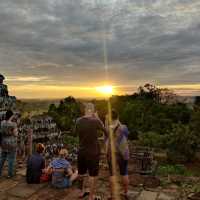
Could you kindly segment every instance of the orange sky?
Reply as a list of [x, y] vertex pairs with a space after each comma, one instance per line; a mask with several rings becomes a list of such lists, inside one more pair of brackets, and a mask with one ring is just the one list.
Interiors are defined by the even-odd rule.
[[[93, 97], [100, 98], [108, 96], [96, 90], [96, 87], [100, 85], [85, 87], [87, 86], [80, 87], [82, 86], [60, 86], [46, 85], [28, 84], [26, 85], [17, 85], [19, 86], [13, 85], [9, 85], [9, 91], [11, 95], [15, 95], [18, 98], [39, 99], [52, 99], [63, 98], [67, 96], [73, 96], [79, 98], [86, 98], [90, 97], [95, 98]], [[191, 96], [192, 95], [198, 95], [198, 94], [200, 90], [200, 84], [187, 84], [189, 85], [183, 84], [185, 85], [164, 85], [160, 87], [162, 87], [171, 89], [178, 94], [181, 95]], [[134, 86], [125, 85], [121, 86], [114, 86], [114, 89], [113, 94], [119, 95], [124, 94], [130, 94], [135, 92], [138, 86]]]

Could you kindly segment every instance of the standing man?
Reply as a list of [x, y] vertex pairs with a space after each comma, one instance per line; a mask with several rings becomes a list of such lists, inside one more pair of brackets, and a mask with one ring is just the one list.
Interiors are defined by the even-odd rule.
[[1, 122], [2, 141], [1, 148], [2, 146], [2, 149], [0, 157], [0, 176], [2, 175], [2, 171], [4, 164], [7, 159], [8, 162], [8, 178], [10, 178], [14, 176], [15, 170], [14, 171], [16, 157], [17, 145], [17, 135], [18, 137], [17, 120], [18, 120], [16, 114], [15, 116], [11, 110], [8, 110], [6, 113], [6, 118], [5, 120]]
[[[84, 198], [85, 196], [90, 195], [89, 196], [88, 200], [94, 200], [95, 198], [96, 189], [95, 185], [97, 176], [98, 176], [99, 170], [100, 151], [100, 147], [98, 139], [98, 131], [103, 131], [106, 135], [106, 130], [103, 124], [100, 120], [95, 113], [95, 108], [93, 104], [88, 102], [85, 106], [85, 115], [77, 120], [76, 125], [76, 133], [79, 137], [79, 141], [78, 162], [78, 171], [79, 175], [82, 180], [82, 192], [80, 196], [80, 198]], [[89, 176], [90, 192], [85, 192], [84, 189], [84, 180], [83, 176], [88, 172], [89, 172]]]

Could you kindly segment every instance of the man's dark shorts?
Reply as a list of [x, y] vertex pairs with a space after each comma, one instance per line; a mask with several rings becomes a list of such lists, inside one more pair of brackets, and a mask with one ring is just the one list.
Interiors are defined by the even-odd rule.
[[89, 176], [93, 177], [98, 176], [99, 170], [99, 162], [100, 158], [99, 158], [100, 156], [99, 155], [95, 156], [91, 156], [83, 154], [84, 153], [79, 152], [78, 155], [78, 169], [79, 175], [83, 175], [87, 173], [88, 172], [89, 172]]
[[[127, 176], [128, 174], [128, 160], [124, 160], [122, 156], [118, 155], [116, 155], [116, 160], [117, 166], [119, 169], [121, 177], [122, 176]], [[112, 163], [111, 159], [108, 159], [109, 172], [111, 176], [113, 175], [112, 168]]]

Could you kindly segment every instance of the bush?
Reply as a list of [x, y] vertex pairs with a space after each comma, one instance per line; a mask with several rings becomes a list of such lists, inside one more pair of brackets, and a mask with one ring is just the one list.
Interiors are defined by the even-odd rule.
[[166, 137], [165, 135], [161, 135], [155, 132], [145, 132], [147, 133], [143, 133], [139, 134], [139, 142], [142, 146], [146, 146], [154, 148], [165, 148], [166, 146]]
[[77, 137], [66, 135], [64, 138], [64, 145], [65, 143], [68, 147], [69, 148], [77, 147], [79, 142], [78, 137]]
[[173, 165], [167, 164], [162, 164], [164, 165], [159, 165], [156, 171], [156, 174], [162, 176], [175, 175], [179, 175], [183, 176], [190, 177], [194, 176], [199, 177], [200, 175], [197, 171], [189, 169], [186, 166], [178, 164]]
[[188, 174], [187, 171], [187, 170], [184, 165], [160, 165], [157, 169], [157, 175], [165, 176], [172, 175], [184, 175]]
[[176, 124], [173, 129], [171, 133], [168, 134], [167, 139], [167, 144], [168, 157], [170, 161], [175, 162], [187, 162], [193, 160], [198, 147], [198, 139], [199, 139], [196, 134], [192, 131], [191, 130], [189, 126], [180, 124]]

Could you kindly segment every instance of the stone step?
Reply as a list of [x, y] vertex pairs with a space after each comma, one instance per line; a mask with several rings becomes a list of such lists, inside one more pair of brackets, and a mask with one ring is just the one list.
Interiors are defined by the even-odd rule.
[[156, 199], [158, 195], [158, 193], [156, 192], [146, 191], [142, 191], [138, 198], [136, 199], [139, 200], [156, 200]]

